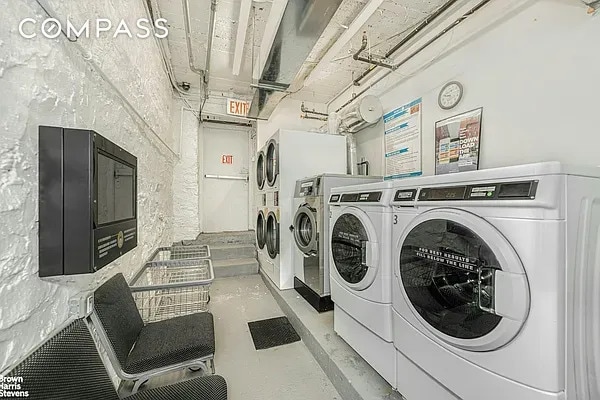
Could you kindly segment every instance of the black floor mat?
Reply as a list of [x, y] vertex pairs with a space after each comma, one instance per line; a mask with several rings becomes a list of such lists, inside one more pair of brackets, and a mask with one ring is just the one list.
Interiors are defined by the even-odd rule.
[[277, 317], [269, 319], [250, 322], [248, 324], [250, 331], [256, 350], [265, 349], [291, 343], [301, 340], [299, 336], [290, 323], [287, 317]]

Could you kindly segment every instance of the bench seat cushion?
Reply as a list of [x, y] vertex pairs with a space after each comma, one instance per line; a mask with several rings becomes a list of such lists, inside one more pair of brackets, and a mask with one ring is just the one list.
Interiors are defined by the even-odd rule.
[[124, 370], [125, 372], [135, 374], [212, 355], [215, 350], [214, 325], [212, 313], [204, 312], [181, 316], [148, 324], [143, 327], [131, 352], [127, 358]]
[[212, 375], [185, 381], [172, 385], [141, 391], [131, 396], [126, 397], [124, 400], [227, 400], [227, 388], [226, 381], [220, 376], [216, 375]]

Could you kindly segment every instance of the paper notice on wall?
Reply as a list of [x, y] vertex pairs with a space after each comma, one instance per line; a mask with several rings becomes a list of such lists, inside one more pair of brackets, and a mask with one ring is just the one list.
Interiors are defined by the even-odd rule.
[[482, 108], [474, 110], [437, 122], [435, 126], [435, 137], [436, 175], [467, 171], [477, 170], [479, 165], [479, 156], [482, 113]]
[[411, 103], [404, 105], [389, 112], [384, 115], [384, 135], [385, 157], [385, 180], [394, 179], [422, 175], [422, 170], [421, 163], [422, 99], [420, 98]]

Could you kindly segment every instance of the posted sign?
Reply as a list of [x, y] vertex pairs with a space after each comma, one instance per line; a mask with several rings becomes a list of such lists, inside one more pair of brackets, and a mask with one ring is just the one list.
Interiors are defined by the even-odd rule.
[[242, 100], [234, 99], [229, 99], [228, 97], [227, 101], [226, 112], [228, 115], [232, 115], [246, 117], [248, 114], [250, 107], [250, 102]]

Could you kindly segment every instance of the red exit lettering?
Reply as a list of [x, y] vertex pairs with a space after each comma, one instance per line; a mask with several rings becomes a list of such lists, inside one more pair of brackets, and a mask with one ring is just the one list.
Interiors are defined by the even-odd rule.
[[228, 99], [228, 102], [227, 113], [231, 115], [246, 116], [247, 116], [250, 107], [250, 103], [245, 101]]
[[222, 159], [221, 160], [222, 164], [233, 164], [233, 155], [222, 155]]

